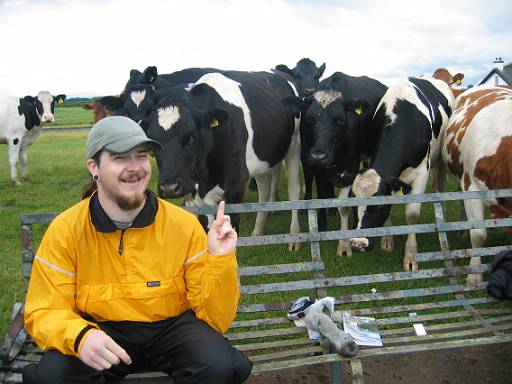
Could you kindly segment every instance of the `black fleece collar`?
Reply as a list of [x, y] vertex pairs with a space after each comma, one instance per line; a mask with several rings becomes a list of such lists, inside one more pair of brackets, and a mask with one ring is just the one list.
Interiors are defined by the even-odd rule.
[[[118, 228], [112, 221], [101, 206], [97, 193], [94, 193], [90, 199], [89, 206], [89, 210], [92, 222], [96, 230], [100, 232], [114, 232], [118, 230]], [[149, 226], [154, 222], [158, 208], [158, 201], [154, 192], [148, 189], [145, 193], [146, 197], [146, 201], [143, 208], [136, 217], [129, 228], [141, 228]]]

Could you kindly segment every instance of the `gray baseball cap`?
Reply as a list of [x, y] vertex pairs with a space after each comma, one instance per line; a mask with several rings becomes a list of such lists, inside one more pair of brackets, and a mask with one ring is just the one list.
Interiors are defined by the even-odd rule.
[[149, 144], [155, 148], [160, 149], [161, 145], [159, 142], [148, 138], [139, 124], [129, 118], [122, 116], [112, 116], [102, 119], [93, 125], [89, 133], [87, 141], [87, 156], [89, 160], [100, 151], [105, 149], [113, 153], [125, 153], [140, 145], [145, 143]]

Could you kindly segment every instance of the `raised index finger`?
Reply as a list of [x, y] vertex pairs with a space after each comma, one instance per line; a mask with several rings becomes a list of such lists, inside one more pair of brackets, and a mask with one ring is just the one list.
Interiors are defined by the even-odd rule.
[[222, 222], [224, 217], [225, 203], [224, 201], [221, 201], [218, 206], [217, 217], [216, 215], [216, 220], [220, 225]]

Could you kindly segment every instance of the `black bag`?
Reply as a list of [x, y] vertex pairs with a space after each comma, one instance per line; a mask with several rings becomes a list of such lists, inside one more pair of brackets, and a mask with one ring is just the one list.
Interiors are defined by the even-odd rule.
[[502, 251], [495, 255], [494, 261], [492, 263], [492, 268], [487, 287], [487, 292], [494, 297], [501, 300], [512, 299], [512, 251]]

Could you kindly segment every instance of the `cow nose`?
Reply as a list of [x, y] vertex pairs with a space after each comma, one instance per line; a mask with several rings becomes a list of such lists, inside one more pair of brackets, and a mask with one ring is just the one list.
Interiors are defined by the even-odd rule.
[[43, 122], [53, 122], [54, 120], [54, 116], [51, 114], [43, 114], [42, 119]]
[[318, 150], [314, 150], [310, 151], [310, 158], [313, 163], [320, 164], [325, 164], [327, 160], [327, 155], [325, 152]]
[[311, 95], [313, 93], [315, 89], [313, 88], [306, 88], [304, 91], [305, 95]]
[[177, 197], [181, 196], [183, 192], [183, 188], [181, 184], [179, 183], [172, 183], [170, 184], [163, 184], [159, 185], [159, 193], [161, 197], [169, 198], [172, 197]]

